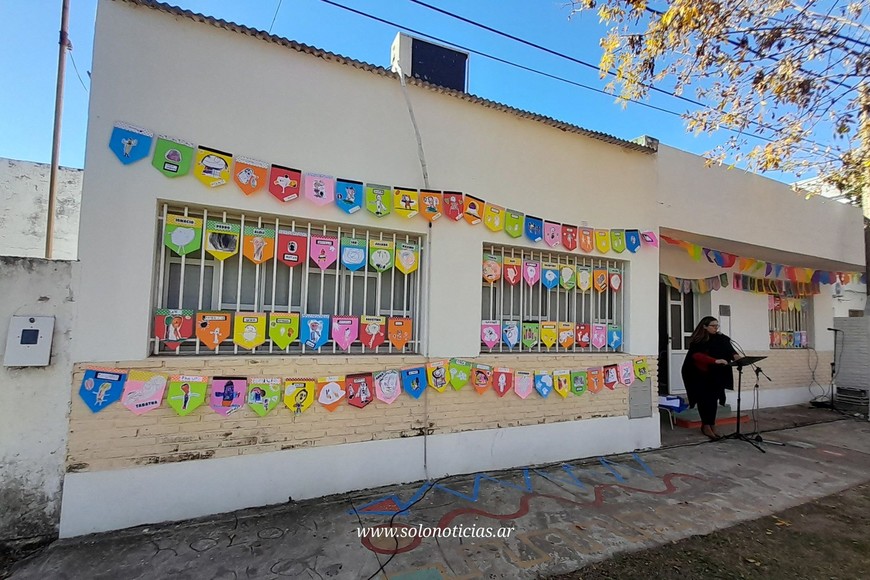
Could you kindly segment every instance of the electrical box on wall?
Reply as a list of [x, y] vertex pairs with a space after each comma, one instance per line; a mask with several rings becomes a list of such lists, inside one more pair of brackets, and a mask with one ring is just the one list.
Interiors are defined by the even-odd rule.
[[9, 327], [4, 358], [4, 366], [11, 367], [38, 366], [48, 366], [50, 362], [52, 339], [55, 320], [54, 316], [40, 316], [18, 315], [12, 317]]

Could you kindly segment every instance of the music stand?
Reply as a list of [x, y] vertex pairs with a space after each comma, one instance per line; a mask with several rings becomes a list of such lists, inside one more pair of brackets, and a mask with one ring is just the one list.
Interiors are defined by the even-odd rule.
[[743, 368], [752, 365], [768, 357], [762, 356], [745, 356], [740, 359], [730, 362], [727, 366], [737, 368], [738, 372], [737, 403], [737, 416], [736, 429], [735, 433], [723, 437], [723, 439], [738, 439], [749, 443], [761, 452], [766, 453], [766, 451], [754, 440], [746, 436], [741, 433], [741, 407], [742, 385], [742, 376]]

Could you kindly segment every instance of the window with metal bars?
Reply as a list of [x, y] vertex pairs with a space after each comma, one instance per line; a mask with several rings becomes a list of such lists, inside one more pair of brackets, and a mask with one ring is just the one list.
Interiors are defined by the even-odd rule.
[[[626, 262], [562, 252], [543, 251], [507, 246], [485, 245], [483, 249], [483, 271], [481, 352], [551, 353], [610, 352], [622, 351], [625, 309], [624, 280]], [[543, 340], [546, 331], [549, 340]], [[551, 334], [555, 332], [555, 343]]]
[[[420, 277], [424, 239], [421, 235], [311, 221], [291, 217], [243, 214], [221, 210], [162, 204], [158, 215], [157, 258], [153, 305], [156, 313], [151, 341], [152, 354], [204, 355], [271, 354], [383, 354], [420, 352], [419, 313], [421, 309]], [[301, 315], [325, 315], [331, 317], [383, 317], [382, 342], [365, 341], [361, 325], [358, 338], [343, 347], [331, 331], [326, 343], [315, 348], [306, 345], [300, 336], [282, 349], [268, 331], [273, 319], [287, 313]], [[199, 324], [198, 313], [227, 313], [232, 320], [238, 312], [264, 314], [267, 324], [264, 342], [252, 348], [241, 347], [234, 338], [235, 329], [215, 339], [215, 344], [208, 346], [195, 329], [180, 333], [183, 340], [168, 340], [162, 321], [171, 317], [178, 320], [190, 316]], [[338, 255], [333, 263], [323, 269], [314, 262], [314, 252], [308, 251], [295, 267], [288, 266], [278, 255], [287, 248], [277, 247], [280, 233], [301, 234], [313, 244], [313, 236], [336, 238]], [[201, 219], [202, 239], [196, 250], [182, 255], [173, 250], [164, 226], [177, 218]], [[276, 238], [274, 256], [261, 263], [251, 261], [238, 246], [245, 244], [245, 232], [256, 232], [268, 229]], [[238, 232], [238, 240], [224, 239], [232, 254], [221, 260], [212, 255], [207, 227], [210, 222], [218, 222]], [[393, 266], [384, 270], [375, 268], [369, 250], [371, 242], [393, 243]], [[352, 271], [343, 262], [341, 240], [355, 238], [365, 253], [364, 262]], [[390, 341], [388, 327], [391, 319], [411, 319], [411, 332], [401, 349]], [[396, 265], [400, 247], [417, 247], [416, 269], [405, 274]]]
[[810, 322], [812, 318], [811, 300], [806, 298], [793, 298], [777, 296], [768, 296], [768, 311], [770, 338], [770, 347], [775, 349], [798, 348], [809, 348], [810, 330]]

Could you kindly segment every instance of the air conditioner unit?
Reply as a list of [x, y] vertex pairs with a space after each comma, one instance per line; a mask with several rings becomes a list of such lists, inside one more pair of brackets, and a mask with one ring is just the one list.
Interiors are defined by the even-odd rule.
[[835, 400], [836, 407], [839, 411], [851, 414], [859, 414], [866, 418], [870, 419], [870, 392], [867, 390], [850, 388], [838, 387], [836, 391]]
[[395, 38], [391, 47], [391, 69], [395, 72], [401, 71], [404, 75], [416, 78], [436, 85], [463, 92], [467, 92], [468, 69], [469, 53], [460, 51], [415, 38], [399, 32]]

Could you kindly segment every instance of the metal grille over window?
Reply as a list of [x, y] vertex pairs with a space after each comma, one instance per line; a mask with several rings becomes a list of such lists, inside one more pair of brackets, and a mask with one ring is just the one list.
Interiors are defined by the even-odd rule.
[[153, 354], [199, 355], [274, 354], [383, 354], [420, 352], [419, 314], [421, 310], [420, 279], [423, 239], [420, 235], [313, 222], [293, 218], [245, 214], [164, 204], [160, 209], [154, 300], [155, 315], [151, 342]]
[[791, 348], [809, 348], [810, 319], [812, 319], [811, 300], [806, 298], [792, 298], [780, 296], [768, 296], [768, 311], [770, 338], [770, 347], [778, 349]]
[[623, 282], [626, 262], [566, 253], [559, 253], [485, 244], [483, 251], [483, 271], [481, 352], [552, 353], [596, 352], [622, 352], [625, 306]]

